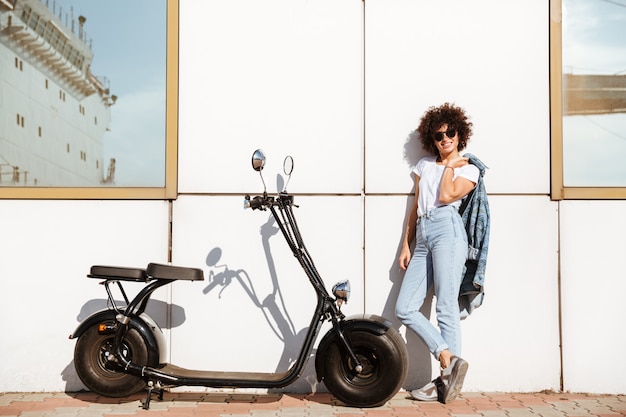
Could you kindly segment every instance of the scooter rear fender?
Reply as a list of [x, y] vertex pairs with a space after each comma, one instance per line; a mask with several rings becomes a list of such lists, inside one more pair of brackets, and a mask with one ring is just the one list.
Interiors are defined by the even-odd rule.
[[[130, 328], [134, 328], [144, 339], [151, 353], [159, 358], [159, 363], [163, 363], [167, 362], [167, 350], [165, 338], [161, 329], [153, 319], [145, 313], [137, 317], [132, 317], [129, 323]], [[102, 322], [111, 321], [116, 322], [116, 317], [117, 313], [113, 310], [107, 309], [94, 313], [80, 323], [76, 329], [69, 337], [71, 339], [79, 338], [87, 329]]]
[[[346, 335], [352, 331], [357, 330], [369, 332], [376, 335], [383, 335], [392, 327], [392, 323], [383, 317], [371, 314], [362, 314], [348, 317], [340, 323], [340, 328]], [[324, 365], [328, 349], [335, 343], [342, 343], [339, 339], [337, 335], [332, 328], [324, 335], [319, 344], [315, 356], [315, 365], [318, 382], [322, 380], [324, 376]]]

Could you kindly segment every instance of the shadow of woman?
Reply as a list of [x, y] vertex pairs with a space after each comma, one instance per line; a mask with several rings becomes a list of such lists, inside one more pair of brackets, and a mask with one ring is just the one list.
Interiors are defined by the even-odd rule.
[[[403, 389], [410, 390], [421, 387], [431, 380], [432, 370], [431, 354], [421, 338], [411, 331], [406, 331], [405, 337], [409, 353], [409, 369], [407, 379], [403, 385]], [[398, 259], [400, 254], [409, 214], [414, 199], [415, 189], [415, 184], [405, 201], [405, 213], [403, 225], [398, 230], [400, 234], [394, 259], [388, 271], [389, 276], [392, 286], [383, 309], [382, 316], [391, 320], [396, 328], [400, 329], [402, 325], [396, 317], [395, 308], [404, 274], [399, 265]], [[403, 149], [403, 157], [408, 167], [412, 170], [420, 159], [429, 154], [424, 151], [417, 131], [411, 131], [407, 137]], [[432, 289], [428, 294], [423, 306], [420, 310], [426, 317], [430, 319], [433, 295]]]

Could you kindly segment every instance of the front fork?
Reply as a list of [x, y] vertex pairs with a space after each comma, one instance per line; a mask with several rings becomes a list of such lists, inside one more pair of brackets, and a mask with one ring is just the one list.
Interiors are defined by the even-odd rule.
[[363, 367], [358, 358], [353, 350], [342, 329], [340, 325], [340, 318], [342, 321], [345, 316], [343, 314], [335, 304], [331, 303], [327, 311], [331, 310], [334, 312], [327, 312], [327, 315], [329, 315], [333, 326], [333, 330], [338, 337], [342, 344], [345, 348], [349, 355], [355, 365], [354, 370], [358, 375], [363, 371]]

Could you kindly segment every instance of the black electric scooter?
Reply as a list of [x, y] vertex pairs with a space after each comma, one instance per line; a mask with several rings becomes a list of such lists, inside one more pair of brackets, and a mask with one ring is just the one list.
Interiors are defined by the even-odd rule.
[[[278, 373], [205, 371], [186, 369], [165, 362], [166, 345], [162, 330], [144, 311], [154, 290], [178, 280], [199, 281], [204, 279], [202, 270], [198, 269], [151, 263], [145, 269], [108, 266], [92, 266], [88, 277], [100, 279], [108, 294], [109, 308], [93, 314], [84, 320], [71, 335], [70, 339], [78, 338], [74, 354], [74, 363], [79, 378], [91, 391], [107, 397], [125, 397], [147, 388], [147, 396], [142, 408], [148, 409], [154, 392], [162, 399], [164, 388], [179, 386], [199, 386], [219, 388], [282, 388], [293, 382], [300, 376], [313, 349], [318, 332], [325, 321], [331, 321], [332, 327], [324, 336], [317, 347], [315, 366], [318, 380], [323, 382], [331, 394], [347, 405], [358, 407], [372, 407], [384, 404], [398, 391], [405, 379], [408, 367], [408, 356], [405, 343], [389, 321], [379, 316], [366, 314], [348, 318], [341, 312], [341, 304], [348, 301], [350, 290], [349, 280], [335, 284], [330, 295], [305, 246], [293, 213], [294, 199], [284, 188], [277, 196], [268, 196], [266, 189], [261, 196], [246, 196], [246, 206], [255, 210], [270, 210], [294, 255], [298, 260], [317, 295], [317, 304], [299, 355], [287, 371]], [[122, 285], [122, 281], [147, 283], [130, 301]], [[265, 156], [261, 150], [256, 150], [252, 158], [253, 168], [260, 173], [263, 182], [262, 170], [265, 163]], [[116, 285], [124, 299], [125, 305], [115, 301], [111, 291]], [[285, 174], [290, 178], [294, 159], [287, 157], [284, 164]]]

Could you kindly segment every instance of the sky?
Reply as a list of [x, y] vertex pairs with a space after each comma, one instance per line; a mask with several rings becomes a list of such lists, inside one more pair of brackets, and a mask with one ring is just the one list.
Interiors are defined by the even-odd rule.
[[[563, 73], [581, 74], [626, 75], [626, 0], [563, 0]], [[566, 116], [563, 120], [564, 180], [566, 186], [603, 186], [626, 187], [626, 166], [621, 157], [626, 154], [626, 113], [619, 114], [584, 116]]]
[[116, 158], [116, 169], [115, 182], [117, 186], [144, 187], [163, 187], [165, 183], [165, 118], [166, 46], [166, 0], [41, 0], [59, 16], [60, 10], [63, 22], [73, 17], [77, 21], [79, 14], [87, 18], [84, 29], [92, 42], [94, 57], [90, 71], [99, 78], [106, 77], [110, 84], [110, 92], [118, 97], [116, 104], [111, 107], [111, 118], [110, 131], [104, 136], [104, 159], [106, 167], [110, 158]]

